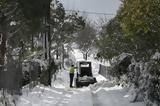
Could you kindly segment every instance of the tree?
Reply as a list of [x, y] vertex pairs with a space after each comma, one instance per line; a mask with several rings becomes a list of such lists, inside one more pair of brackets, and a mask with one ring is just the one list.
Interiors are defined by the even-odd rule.
[[[0, 14], [1, 14], [0, 18], [1, 22], [0, 24], [1, 28], [0, 27], [2, 37], [1, 52], [1, 62], [0, 62], [3, 66], [4, 62], [4, 57], [6, 53], [6, 41], [14, 35], [21, 31], [24, 33], [23, 31], [24, 26], [26, 25], [23, 24], [30, 25], [32, 26], [27, 28], [36, 29], [38, 27], [39, 27], [38, 21], [36, 20], [40, 20], [43, 15], [44, 17], [44, 14], [46, 11], [45, 7], [44, 9], [43, 7], [44, 3], [41, 2], [43, 1], [38, 1], [36, 0], [36, 3], [33, 1], [27, 1], [26, 3], [26, 0], [10, 1], [11, 0], [4, 1], [6, 0], [2, 0], [1, 2], [0, 0], [0, 10], [1, 8]], [[17, 26], [13, 28], [10, 24], [13, 21], [15, 21], [16, 25], [14, 26]], [[37, 3], [39, 4], [39, 8], [33, 8], [34, 7], [38, 4], [35, 4]], [[43, 12], [42, 13], [43, 9], [45, 12]], [[33, 24], [28, 24], [31, 23]], [[23, 26], [20, 25], [25, 25]], [[33, 9], [33, 11], [31, 10]], [[46, 1], [45, 2], [46, 4]]]
[[[160, 30], [160, 26], [159, 21], [160, 23], [159, 15], [160, 17], [160, 10], [159, 12], [160, 7], [159, 2], [160, 4], [160, 0], [153, 1], [151, 0], [133, 0], [135, 1], [127, 0], [122, 0], [123, 3], [118, 14], [118, 18], [124, 34], [124, 36], [128, 38], [134, 46], [132, 51], [133, 55], [136, 60], [143, 60], [144, 62], [134, 64], [132, 70], [131, 69], [129, 73], [130, 75], [131, 73], [132, 77], [131, 79], [135, 82], [132, 82], [136, 87], [137, 94], [141, 92], [144, 96], [145, 100], [147, 106], [159, 105], [159, 96], [160, 98], [159, 91], [159, 83], [158, 79], [159, 75], [159, 57], [159, 53], [152, 57], [156, 57], [156, 59], [151, 59], [151, 56], [157, 51], [159, 51], [160, 43], [160, 38], [159, 34]], [[137, 100], [137, 95], [134, 100], [133, 101]], [[139, 79], [134, 81], [133, 79]], [[134, 65], [138, 65], [137, 67]], [[132, 75], [132, 73], [134, 74], [136, 75]]]
[[[62, 51], [62, 55], [64, 52], [64, 44], [66, 44], [72, 41], [71, 38], [73, 39], [73, 34], [77, 32], [79, 30], [84, 27], [84, 22], [83, 18], [78, 15], [77, 13], [73, 14], [70, 14], [66, 15], [64, 10], [63, 5], [56, 0], [54, 0], [56, 1], [51, 3], [52, 0], [0, 0], [0, 37], [2, 40], [0, 43], [0, 65], [4, 65], [4, 61], [5, 55], [8, 56], [8, 53], [10, 56], [14, 48], [18, 48], [23, 49], [23, 53], [24, 57], [23, 59], [21, 58], [22, 62], [29, 55], [33, 52], [28, 49], [33, 48], [34, 39], [38, 39], [38, 37], [44, 35], [48, 37], [49, 44], [46, 46], [49, 46], [49, 60], [46, 61], [50, 64], [48, 68], [48, 83], [50, 86], [51, 82], [51, 70], [56, 70], [54, 58], [52, 62], [50, 58], [50, 53], [51, 49], [56, 49], [50, 46], [56, 42]], [[53, 66], [55, 67], [50, 67]]]
[[61, 63], [62, 63], [61, 65], [63, 68], [64, 60], [65, 53], [64, 48], [64, 44], [67, 45], [68, 45], [72, 42], [73, 42], [74, 37], [73, 35], [78, 31], [82, 29], [83, 29], [84, 25], [85, 25], [84, 20], [78, 13], [65, 13], [65, 12], [64, 8], [62, 4], [56, 0], [55, 0], [55, 4], [53, 6], [52, 4], [51, 13], [51, 26], [52, 32], [53, 32], [51, 36], [52, 40], [52, 42], [53, 42], [55, 46], [51, 48], [55, 49], [56, 57], [58, 60], [61, 55]]
[[131, 48], [135, 47], [134, 46], [128, 38], [124, 36], [122, 29], [122, 26], [121, 28], [120, 23], [117, 17], [116, 17], [112, 19], [108, 22], [109, 23], [103, 25], [102, 28], [101, 32], [100, 30], [100, 35], [98, 40], [96, 42], [96, 47], [98, 48], [98, 52], [97, 56], [100, 58], [104, 58], [105, 59], [110, 60], [114, 57], [119, 55], [124, 52], [128, 53], [132, 53], [133, 52]]
[[[31, 36], [28, 36], [39, 32], [42, 28], [44, 16], [46, 18], [48, 23], [49, 23], [50, 13], [50, 6], [51, 0], [33, 0], [35, 1], [31, 0], [0, 0], [0, 28], [1, 36], [2, 40], [0, 46], [0, 65], [5, 65], [5, 56], [11, 55], [12, 51], [9, 52], [10, 47], [17, 47], [21, 48], [21, 51], [24, 47], [24, 43], [28, 44], [29, 39], [30, 41]], [[46, 23], [44, 28], [43, 26], [43, 30], [46, 32]], [[21, 43], [23, 42], [23, 47], [21, 47]], [[50, 33], [47, 29], [48, 33], [48, 37]], [[11, 25], [11, 23], [14, 23], [14, 25]], [[12, 45], [15, 43], [17, 45]], [[14, 39], [17, 38], [19, 39]], [[52, 78], [47, 78], [50, 79]], [[7, 44], [7, 48], [6, 46]]]
[[4, 18], [5, 18], [2, 13], [1, 14], [0, 12], [1, 16], [0, 19], [1, 17], [0, 21], [1, 25], [0, 24], [0, 29], [1, 31], [0, 32], [1, 36], [0, 34], [1, 39], [0, 48], [1, 49], [0, 52], [0, 65], [4, 66], [2, 65], [4, 65], [4, 60], [6, 49], [6, 33], [5, 29], [6, 29], [4, 25]]
[[75, 41], [78, 46], [79, 50], [80, 49], [84, 56], [84, 59], [88, 60], [87, 59], [88, 55], [91, 50], [94, 46], [94, 43], [96, 39], [96, 34], [97, 36], [95, 28], [89, 23], [86, 23], [86, 25], [84, 29], [78, 33], [76, 38]]
[[0, 65], [2, 65], [3, 67], [4, 64], [6, 52], [6, 43], [9, 36], [9, 28], [12, 17], [16, 16], [14, 15], [17, 10], [17, 5], [15, 1], [9, 1], [1, 0], [0, 3], [0, 29], [1, 37], [0, 52]]
[[160, 44], [160, 40], [159, 42], [160, 36], [159, 37], [160, 28], [159, 30], [160, 23], [159, 25], [160, 19], [159, 20], [160, 10], [159, 12], [160, 7], [159, 4], [160, 0], [153, 1], [151, 0], [140, 0], [142, 1], [136, 0], [132, 1], [128, 0], [123, 0], [123, 4], [118, 14], [118, 15], [122, 29], [124, 32], [125, 36], [127, 36], [131, 39], [135, 46], [135, 48], [134, 50], [136, 51], [135, 56], [136, 54], [136, 58], [142, 59], [143, 57], [146, 61], [147, 60], [149, 59], [151, 55], [153, 55], [157, 48], [159, 51]]

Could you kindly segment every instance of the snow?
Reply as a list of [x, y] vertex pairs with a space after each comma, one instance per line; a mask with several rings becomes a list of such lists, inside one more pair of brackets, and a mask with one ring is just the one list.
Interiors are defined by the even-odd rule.
[[156, 52], [152, 57], [152, 59], [156, 60], [160, 60], [160, 53], [158, 52]]
[[120, 86], [116, 86], [112, 87], [104, 87], [106, 88], [101, 87], [95, 91], [93, 91], [93, 93], [97, 93], [101, 91], [102, 90], [108, 91], [119, 90], [124, 89]]
[[71, 54], [70, 55], [72, 59], [73, 57], [75, 61], [83, 61], [84, 59], [83, 58], [83, 54], [79, 51], [81, 50], [75, 49], [71, 52]]
[[98, 91], [97, 93], [93, 94], [94, 100], [95, 101], [97, 101], [93, 104], [96, 106], [143, 106], [144, 104], [140, 102], [134, 103], [130, 103], [129, 101], [129, 97], [130, 97], [127, 93], [126, 95], [126, 90], [119, 88], [115, 87], [112, 87], [108, 89], [107, 87], [106, 90], [104, 88]]
[[15, 101], [17, 101], [18, 97], [18, 95], [14, 95], [14, 96], [9, 94], [9, 92], [8, 94], [6, 90], [0, 90], [0, 106], [15, 106]]
[[[126, 89], [121, 86], [114, 85], [113, 83], [102, 76], [98, 74], [100, 61], [95, 60], [91, 57], [90, 59], [89, 57], [89, 61], [92, 61], [93, 75], [97, 79], [98, 83], [91, 85], [88, 86], [90, 87], [74, 88], [69, 88], [69, 74], [67, 70], [61, 70], [58, 72], [56, 77], [57, 79], [56, 81], [52, 80], [52, 87], [46, 87], [42, 85], [37, 86], [31, 90], [29, 90], [25, 88], [23, 90], [23, 95], [20, 97], [18, 103], [17, 101], [17, 106], [141, 106], [145, 105], [141, 102], [134, 103], [130, 103], [129, 99], [130, 101], [131, 94], [127, 93], [127, 89]], [[71, 58], [76, 61], [84, 60], [81, 58], [83, 57], [82, 52], [81, 54], [79, 50], [75, 50], [70, 53], [70, 58]], [[105, 65], [109, 65], [107, 62]]]
[[68, 89], [69, 85], [69, 74], [67, 70], [60, 70], [56, 77], [57, 77], [57, 80], [56, 81], [52, 80], [53, 84], [52, 82], [52, 87], [56, 88], [65, 89], [67, 87]]
[[40, 63], [40, 65], [44, 67], [46, 71], [47, 69], [47, 63], [45, 61], [38, 59], [32, 59], [32, 61]]
[[96, 85], [91, 86], [92, 96], [93, 94], [93, 99], [94, 103], [93, 101], [94, 106], [144, 106], [144, 104], [142, 102], [130, 103], [131, 94], [126, 92], [129, 91], [125, 88], [124, 88], [121, 86], [114, 85], [112, 82], [107, 81], [103, 81], [103, 82], [95, 84]]
[[122, 53], [119, 57], [119, 61], [125, 60], [123, 59], [126, 58], [128, 56], [132, 56], [132, 54], [126, 53]]
[[16, 21], [11, 21], [10, 24], [10, 26], [15, 26], [17, 24]]
[[70, 88], [62, 89], [51, 87], [45, 87], [42, 85], [38, 85], [40, 86], [36, 86], [32, 91], [28, 93], [24, 93], [21, 97], [17, 105], [18, 106], [86, 106], [92, 106], [92, 102], [90, 90], [88, 88], [76, 89], [73, 88], [73, 89]]

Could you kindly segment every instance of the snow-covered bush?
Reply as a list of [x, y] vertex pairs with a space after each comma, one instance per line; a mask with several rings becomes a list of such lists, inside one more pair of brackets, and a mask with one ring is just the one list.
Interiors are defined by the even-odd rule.
[[55, 74], [58, 70], [58, 65], [54, 62], [56, 61], [52, 60], [50, 65], [48, 66], [47, 70], [42, 72], [40, 76], [40, 83], [46, 85], [46, 86], [50, 85], [51, 81], [52, 75], [56, 75]]
[[160, 58], [155, 59], [155, 57], [153, 60], [153, 57], [147, 65], [146, 64], [145, 71], [146, 72], [145, 79], [146, 80], [145, 83], [146, 81], [145, 87], [146, 91], [145, 92], [145, 101], [147, 105], [147, 106], [151, 106], [155, 105], [159, 106], [160, 104], [160, 64], [159, 62]]
[[130, 54], [121, 54], [121, 55], [116, 57], [112, 63], [111, 66], [108, 71], [110, 75], [117, 78], [118, 79], [117, 82], [122, 84], [122, 81], [124, 84], [124, 82], [132, 88], [132, 92], [133, 96], [130, 101], [133, 102], [139, 101], [142, 100], [145, 102], [146, 106], [160, 106], [160, 53], [156, 52], [155, 55], [151, 56], [151, 59], [147, 62], [138, 61], [138, 62], [131, 60], [134, 60]]
[[126, 74], [127, 76], [128, 71], [128, 67], [131, 63], [132, 59], [132, 55], [127, 53], [122, 53], [122, 54], [118, 56], [113, 59], [110, 67], [108, 71], [108, 74], [112, 76], [113, 77], [115, 77], [119, 79], [116, 81], [122, 81], [120, 80], [122, 76], [124, 78]]
[[129, 70], [128, 79], [130, 83], [134, 88], [134, 92], [133, 94], [134, 96], [132, 100], [130, 101], [134, 102], [139, 101], [139, 99], [140, 95], [143, 99], [146, 105], [147, 106], [159, 106], [160, 104], [160, 61], [159, 63], [160, 58], [160, 54], [156, 52], [155, 55], [152, 56], [149, 62], [135, 62], [131, 64], [130, 63]]
[[143, 101], [144, 92], [145, 92], [144, 88], [144, 84], [145, 80], [143, 74], [145, 73], [144, 70], [144, 62], [141, 61], [137, 62], [134, 61], [133, 63], [129, 65], [128, 70], [128, 77], [127, 75], [128, 79], [127, 77], [128, 81], [128, 85], [132, 88], [132, 96], [133, 96], [130, 101], [133, 102], [139, 101]]
[[0, 106], [16, 106], [17, 97], [9, 94], [9, 93], [6, 92], [8, 91], [2, 91], [1, 89], [0, 94]]

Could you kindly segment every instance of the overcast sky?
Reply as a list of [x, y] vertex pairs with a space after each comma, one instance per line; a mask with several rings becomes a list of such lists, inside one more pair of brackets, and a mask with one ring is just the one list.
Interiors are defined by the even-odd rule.
[[[60, 0], [64, 6], [66, 10], [75, 10], [86, 11], [90, 12], [103, 13], [116, 14], [116, 13], [119, 8], [121, 3], [120, 0]], [[88, 17], [91, 19], [95, 21], [100, 17], [104, 17], [104, 15], [96, 14], [98, 15], [93, 14], [89, 14]], [[112, 16], [106, 16], [109, 17], [114, 17]]]

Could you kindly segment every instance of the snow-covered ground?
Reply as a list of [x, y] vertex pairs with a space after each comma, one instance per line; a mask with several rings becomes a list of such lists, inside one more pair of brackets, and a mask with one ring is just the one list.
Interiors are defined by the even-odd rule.
[[[42, 85], [39, 85], [34, 88], [35, 89], [29, 90], [25, 89], [23, 90], [23, 94], [19, 99], [17, 106], [142, 106], [145, 104], [141, 103], [131, 103], [129, 102], [130, 94], [126, 92], [128, 91], [120, 86], [116, 86], [110, 82], [102, 76], [98, 74], [99, 68], [99, 62], [93, 59], [94, 58], [89, 58], [90, 61], [92, 61], [93, 74], [96, 78], [98, 82], [98, 83], [88, 86], [90, 87], [76, 88], [69, 88], [69, 80], [68, 71], [66, 70], [62, 70], [58, 73], [56, 81], [52, 81], [52, 87], [46, 87]], [[78, 60], [82, 59], [82, 54], [77, 50], [76, 50], [73, 52], [74, 56], [74, 60]], [[73, 59], [73, 54], [72, 57]]]
[[41, 85], [37, 86], [32, 90], [32, 91], [28, 93], [24, 93], [21, 97], [17, 105], [18, 106], [92, 106], [92, 102], [91, 95], [89, 88], [77, 89], [71, 89], [67, 88], [63, 89], [51, 87], [45, 87]]
[[[96, 85], [92, 88], [91, 89], [93, 97], [93, 106], [144, 106], [144, 104], [142, 102], [130, 103], [130, 99], [132, 98], [129, 92], [128, 94], [127, 92], [128, 91], [120, 86], [117, 86], [113, 84], [110, 82], [103, 82], [101, 83]], [[99, 87], [96, 87], [97, 86]]]

